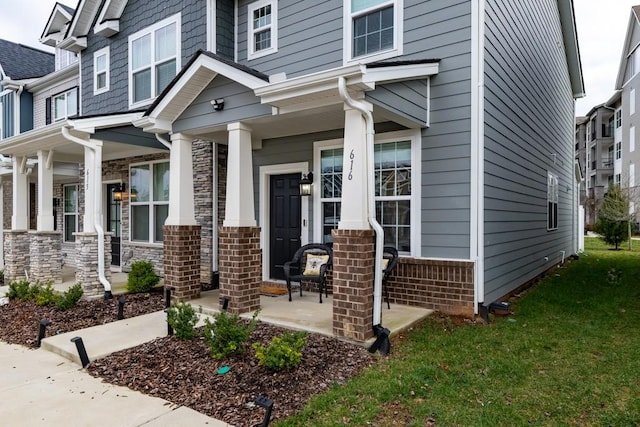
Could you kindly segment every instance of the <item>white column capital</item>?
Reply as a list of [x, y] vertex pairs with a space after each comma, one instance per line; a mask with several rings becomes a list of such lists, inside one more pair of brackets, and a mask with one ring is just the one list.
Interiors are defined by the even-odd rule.
[[37, 231], [54, 231], [53, 203], [53, 169], [52, 165], [48, 164], [50, 152], [47, 150], [38, 150], [38, 203], [37, 226]]
[[170, 166], [170, 184], [169, 207], [168, 217], [165, 222], [166, 225], [198, 225], [195, 217], [194, 194], [192, 147], [193, 139], [181, 133], [176, 133], [171, 135]]
[[250, 127], [245, 124], [241, 122], [235, 122], [227, 125], [227, 130], [230, 132], [239, 130], [244, 131], [251, 132], [252, 130]]

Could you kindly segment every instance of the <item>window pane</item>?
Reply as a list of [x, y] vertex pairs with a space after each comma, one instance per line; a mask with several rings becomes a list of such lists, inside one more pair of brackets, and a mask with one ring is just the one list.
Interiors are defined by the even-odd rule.
[[62, 95], [57, 97], [54, 99], [54, 116], [55, 120], [63, 118], [66, 116], [66, 95]]
[[104, 71], [106, 68], [106, 55], [101, 55], [96, 58], [96, 72]]
[[151, 98], [151, 71], [148, 69], [135, 74], [134, 73], [133, 80], [133, 88], [134, 102], [138, 102], [147, 99]]
[[373, 7], [384, 3], [388, 1], [389, 0], [351, 0], [351, 12], [355, 12]]
[[271, 24], [271, 5], [267, 5], [267, 6], [257, 9], [253, 11], [253, 29], [257, 29]]
[[149, 241], [149, 205], [143, 205], [137, 206], [135, 205], [131, 207], [132, 217], [132, 225], [131, 223], [132, 231], [132, 239], [138, 241]]
[[393, 5], [353, 19], [353, 55], [357, 56], [375, 52], [393, 47]]
[[64, 218], [65, 223], [64, 225], [64, 229], [65, 241], [70, 242], [74, 242], [76, 237], [72, 234], [76, 232], [76, 215], [65, 215]]
[[254, 37], [255, 42], [254, 45], [254, 51], [258, 51], [266, 49], [271, 46], [271, 30], [269, 29], [255, 34]]
[[163, 226], [165, 222], [168, 215], [168, 205], [164, 204], [162, 205], [155, 205], [154, 208], [155, 225], [154, 240], [156, 242], [163, 242]]
[[131, 168], [131, 183], [130, 185], [132, 202], [144, 202], [149, 201], [149, 183], [150, 185], [149, 165], [139, 165]]
[[77, 213], [77, 186], [64, 186], [64, 213]]
[[97, 75], [97, 87], [98, 89], [105, 88], [106, 86], [106, 73], [101, 73]]
[[166, 63], [158, 65], [156, 68], [156, 94], [154, 95], [159, 95], [166, 87], [176, 75], [176, 64], [175, 59]]
[[146, 35], [133, 41], [132, 44], [132, 67], [134, 70], [151, 64], [151, 34]]
[[67, 92], [67, 117], [73, 116], [77, 114], [77, 91], [75, 90], [71, 90], [73, 91]]
[[338, 223], [340, 219], [341, 210], [341, 206], [340, 202], [325, 202], [322, 204], [323, 220], [322, 228], [323, 232], [323, 243], [332, 243], [332, 237], [331, 230], [338, 228]]
[[153, 201], [169, 201], [169, 162], [165, 163], [157, 163], [153, 165]]
[[155, 32], [155, 60], [159, 61], [176, 56], [176, 24], [173, 23], [160, 29]]

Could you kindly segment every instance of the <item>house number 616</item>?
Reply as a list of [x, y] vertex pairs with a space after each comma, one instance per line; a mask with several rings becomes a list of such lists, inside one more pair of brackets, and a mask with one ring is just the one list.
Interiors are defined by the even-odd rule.
[[353, 150], [351, 150], [349, 158], [350, 158], [350, 167], [348, 176], [348, 180], [352, 180], [353, 178], [353, 167], [354, 159], [355, 155]]

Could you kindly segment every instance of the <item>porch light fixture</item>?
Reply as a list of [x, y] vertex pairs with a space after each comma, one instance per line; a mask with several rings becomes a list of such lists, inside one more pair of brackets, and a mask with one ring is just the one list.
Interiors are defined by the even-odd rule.
[[218, 98], [220, 99], [215, 99], [211, 101], [211, 105], [212, 104], [215, 111], [222, 111], [224, 108], [224, 99], [222, 98]]
[[123, 183], [119, 183], [114, 189], [113, 195], [113, 199], [116, 201], [121, 201], [127, 197], [126, 189], [126, 185]]
[[309, 172], [308, 174], [302, 174], [302, 178], [299, 183], [300, 189], [300, 195], [303, 196], [309, 196], [311, 195], [313, 179], [313, 172]]

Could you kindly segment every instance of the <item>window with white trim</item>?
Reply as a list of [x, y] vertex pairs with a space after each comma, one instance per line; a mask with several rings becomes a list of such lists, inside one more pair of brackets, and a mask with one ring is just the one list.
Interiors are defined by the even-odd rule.
[[402, 54], [403, 13], [403, 0], [344, 0], [344, 7], [345, 12], [344, 25], [345, 53], [346, 62], [354, 60], [376, 60], [388, 58]]
[[621, 181], [621, 173], [620, 175], [619, 173], [614, 175], [614, 184], [619, 185]]
[[55, 122], [78, 114], [78, 93], [77, 88], [73, 88], [57, 95], [53, 97], [53, 116]]
[[76, 53], [62, 49], [56, 47], [55, 52], [55, 69], [56, 71], [66, 67], [74, 63], [78, 62], [78, 56]]
[[629, 100], [629, 114], [631, 115], [635, 114], [635, 107], [636, 101], [635, 90], [633, 87], [630, 91]]
[[635, 164], [631, 163], [629, 166], [629, 182], [628, 186], [629, 188], [633, 188], [636, 186], [635, 183]]
[[619, 108], [615, 113], [615, 126], [616, 128], [620, 128], [622, 124], [622, 112]]
[[[385, 139], [376, 142], [374, 149], [375, 196], [376, 216], [384, 230], [385, 238], [384, 244], [396, 247], [400, 252], [411, 253], [419, 221], [415, 220], [413, 209], [419, 205], [418, 195], [414, 190], [414, 168], [418, 161], [413, 145], [413, 138], [401, 138]], [[332, 242], [331, 230], [337, 228], [341, 215], [342, 182], [343, 172], [343, 148], [338, 146], [321, 147], [319, 153], [320, 171], [319, 178], [320, 192], [319, 203], [321, 238], [324, 243]]]
[[621, 141], [618, 141], [615, 145], [615, 158], [616, 160], [621, 159]]
[[150, 243], [158, 243], [163, 241], [163, 226], [168, 215], [169, 201], [169, 162], [164, 161], [132, 165], [130, 169], [130, 196], [131, 241]]
[[278, 32], [277, 11], [278, 5], [276, 1], [270, 0], [262, 0], [250, 4], [248, 7], [248, 39], [248, 54], [247, 56], [249, 60], [273, 53], [277, 52], [277, 36]]
[[630, 126], [629, 135], [629, 152], [634, 152], [635, 150], [635, 126]]
[[548, 172], [547, 187], [547, 230], [554, 230], [558, 228], [558, 210], [559, 188], [559, 183], [558, 176], [552, 173], [553, 172]]
[[110, 81], [110, 67], [109, 46], [99, 50], [94, 53], [94, 74], [93, 78], [94, 88], [94, 95], [95, 95], [109, 91]]
[[176, 14], [130, 36], [128, 40], [129, 56], [129, 101], [130, 107], [136, 107], [148, 104], [160, 94], [176, 75], [180, 67], [181, 23], [180, 14]]
[[75, 237], [74, 233], [78, 231], [78, 219], [79, 215], [78, 210], [78, 185], [64, 185], [63, 189], [64, 203], [63, 209], [64, 223], [64, 242], [75, 242]]

